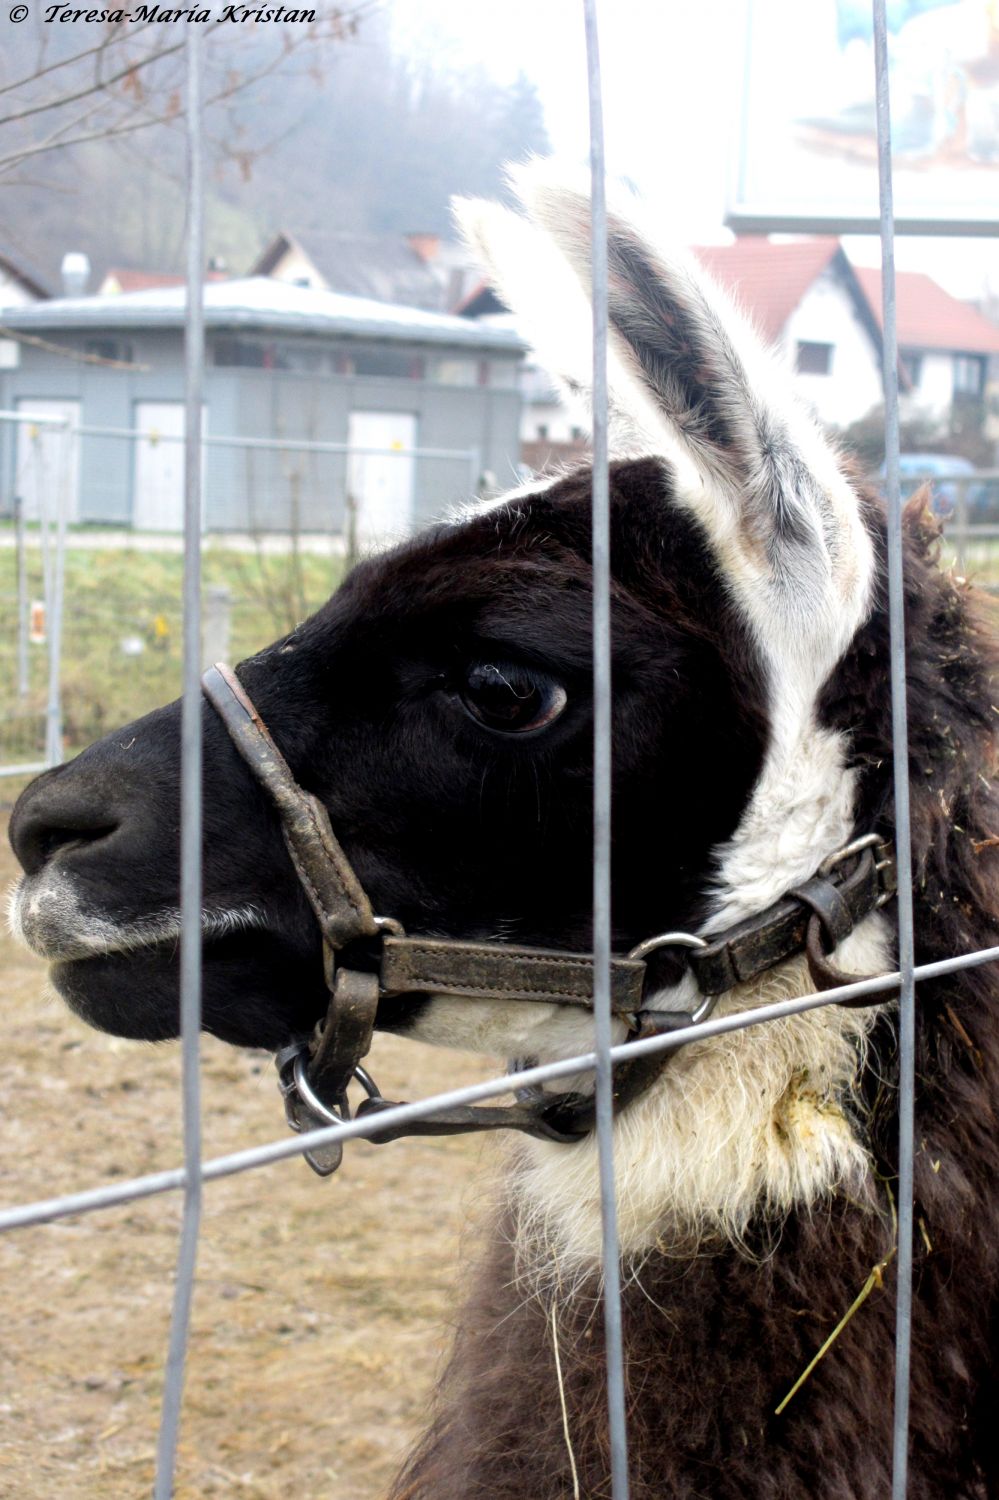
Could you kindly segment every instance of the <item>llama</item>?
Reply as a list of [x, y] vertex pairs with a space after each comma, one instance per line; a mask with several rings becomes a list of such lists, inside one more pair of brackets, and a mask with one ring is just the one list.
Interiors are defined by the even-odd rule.
[[[613, 946], [622, 954], [666, 927], [712, 936], [765, 911], [858, 834], [893, 835], [884, 524], [879, 507], [823, 439], [749, 326], [693, 264], [660, 246], [633, 211], [610, 214], [614, 730]], [[895, 1016], [890, 1004], [827, 1008], [682, 1047], [614, 1120], [633, 1500], [881, 1500], [890, 1487], [893, 1355]], [[413, 935], [589, 950], [592, 757], [590, 471], [585, 467], [528, 485], [358, 566], [316, 616], [238, 669], [297, 779], [322, 802], [365, 893]], [[597, 1500], [610, 1494], [600, 1286], [596, 1146], [590, 1133], [573, 1144], [518, 1138], [493, 1238], [475, 1279], [427, 1432], [392, 1489], [393, 1500]], [[993, 1108], [999, 1045], [992, 971], [976, 968], [919, 987], [911, 1500], [999, 1494], [995, 1347], [999, 1310], [998, 1133]], [[148, 1040], [177, 1035], [178, 705], [172, 704], [111, 735], [32, 785], [16, 807], [10, 834], [25, 871], [12, 917], [72, 1008], [97, 1027]], [[919, 501], [907, 511], [906, 569], [917, 960], [927, 961], [998, 942], [992, 643], [967, 586], [937, 568], [935, 524]], [[210, 707], [205, 708], [204, 1026], [230, 1042], [278, 1049], [311, 1030], [327, 1006], [319, 933], [271, 805]], [[537, 165], [517, 178], [523, 212], [466, 204], [463, 226], [546, 361], [577, 394], [588, 380], [588, 200], [574, 185]], [[574, 1056], [591, 1044], [591, 1018], [573, 1006], [425, 992], [381, 996], [378, 1028], [518, 1060]], [[841, 969], [865, 974], [892, 966], [894, 906], [868, 913], [830, 955]], [[799, 952], [720, 995], [719, 1010], [741, 1010], [815, 988]], [[694, 971], [666, 953], [651, 978], [648, 1009], [693, 1010], [701, 999]], [[776, 1409], [868, 1282], [871, 1292], [779, 1416]], [[351, 945], [362, 970], [379, 939]]]

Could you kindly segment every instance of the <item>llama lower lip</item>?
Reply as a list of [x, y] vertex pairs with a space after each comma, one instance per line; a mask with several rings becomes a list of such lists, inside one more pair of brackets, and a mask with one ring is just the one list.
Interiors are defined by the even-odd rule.
[[[301, 952], [277, 934], [258, 930], [209, 940], [203, 945], [202, 982], [203, 1029], [234, 1045], [276, 1050], [296, 1035], [311, 1029], [329, 1004], [319, 954]], [[55, 962], [50, 969], [51, 981], [72, 1010], [94, 1028], [137, 1040], [160, 1041], [179, 1036], [179, 943], [173, 939], [126, 951], [99, 954]], [[287, 1006], [286, 1020], [275, 1022], [275, 993], [279, 993]]]

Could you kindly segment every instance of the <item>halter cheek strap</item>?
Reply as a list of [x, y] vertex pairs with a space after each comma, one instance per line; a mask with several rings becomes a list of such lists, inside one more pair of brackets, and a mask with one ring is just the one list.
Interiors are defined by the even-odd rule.
[[[390, 1106], [360, 1064], [370, 1047], [379, 999], [411, 994], [593, 1007], [595, 967], [593, 955], [463, 940], [409, 937], [394, 918], [375, 916], [370, 900], [334, 834], [325, 806], [299, 784], [234, 671], [218, 663], [203, 674], [202, 688], [251, 772], [275, 805], [294, 868], [315, 914], [322, 935], [325, 978], [330, 997], [326, 1019], [313, 1037], [281, 1050], [276, 1058], [289, 1125], [299, 1131], [349, 1118], [346, 1087], [356, 1077], [368, 1095], [357, 1113], [371, 1113]], [[681, 932], [662, 933], [610, 962], [612, 1013], [625, 1022], [631, 1039], [683, 1029], [707, 1017], [720, 994], [763, 973], [796, 953], [805, 952], [818, 989], [850, 981], [824, 957], [865, 917], [892, 897], [896, 883], [891, 845], [876, 834], [866, 834], [823, 862], [816, 874], [759, 915], [708, 939]], [[505, 1128], [564, 1143], [578, 1140], [594, 1126], [593, 1097], [535, 1092], [521, 1094], [514, 1106], [459, 1106], [371, 1137], [380, 1143], [407, 1134], [449, 1134]], [[684, 952], [703, 999], [694, 1012], [671, 1012], [644, 1008], [648, 957], [666, 947]], [[665, 1064], [663, 1058], [641, 1058], [618, 1064], [614, 1071], [614, 1103], [619, 1110], [650, 1085]], [[339, 965], [338, 953], [357, 939], [382, 938], [377, 972]], [[341, 1148], [335, 1144], [305, 1154], [316, 1171], [326, 1176], [340, 1164]]]
[[338, 950], [357, 938], [374, 935], [380, 930], [367, 896], [333, 832], [324, 804], [300, 786], [247, 693], [231, 668], [221, 662], [209, 668], [202, 677], [202, 691], [224, 723], [234, 745], [277, 809], [288, 850], [300, 881], [316, 915], [327, 946]]

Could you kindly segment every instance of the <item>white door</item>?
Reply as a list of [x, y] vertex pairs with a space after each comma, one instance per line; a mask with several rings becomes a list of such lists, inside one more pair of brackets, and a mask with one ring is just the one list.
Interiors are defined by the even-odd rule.
[[[135, 438], [133, 484], [132, 525], [137, 530], [176, 532], [183, 530], [184, 484], [184, 450], [185, 408], [183, 402], [137, 402], [135, 408], [135, 427], [140, 435]], [[203, 411], [202, 424], [204, 430], [205, 417]]]
[[26, 420], [17, 424], [15, 492], [22, 502], [25, 520], [57, 522], [63, 506], [66, 522], [76, 522], [79, 517], [80, 461], [80, 437], [75, 428], [80, 424], [80, 401], [70, 400], [21, 398], [16, 405], [20, 415], [67, 418], [67, 426], [36, 425]]
[[352, 451], [348, 454], [347, 477], [348, 504], [353, 508], [355, 543], [363, 550], [370, 550], [407, 536], [412, 529], [415, 479], [415, 461], [413, 454], [417, 439], [417, 418], [413, 413], [352, 411], [349, 416], [348, 442]]

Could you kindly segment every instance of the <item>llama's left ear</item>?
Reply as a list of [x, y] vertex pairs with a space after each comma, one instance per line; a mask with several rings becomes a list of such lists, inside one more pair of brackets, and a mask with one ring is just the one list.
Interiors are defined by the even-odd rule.
[[[661, 453], [673, 467], [675, 497], [702, 520], [732, 586], [759, 612], [766, 599], [761, 629], [773, 630], [775, 613], [820, 624], [842, 648], [844, 628], [852, 634], [869, 593], [871, 549], [854, 494], [825, 439], [791, 390], [789, 381], [749, 323], [690, 256], [660, 248], [660, 237], [642, 229], [637, 210], [612, 202], [608, 217], [609, 379], [614, 453]], [[575, 389], [591, 386], [590, 205], [586, 187], [545, 162], [535, 162], [510, 174], [528, 218], [490, 204], [459, 204], [458, 219], [543, 362]]]

